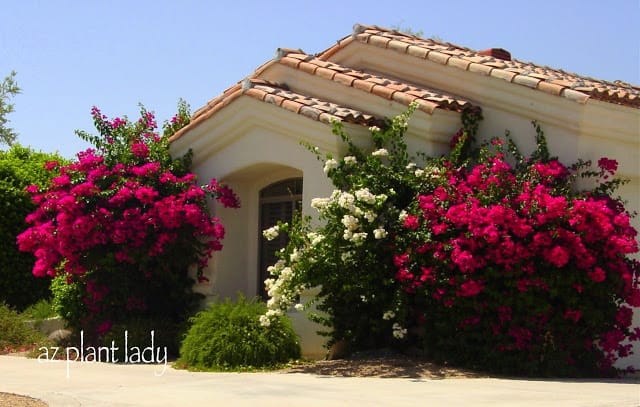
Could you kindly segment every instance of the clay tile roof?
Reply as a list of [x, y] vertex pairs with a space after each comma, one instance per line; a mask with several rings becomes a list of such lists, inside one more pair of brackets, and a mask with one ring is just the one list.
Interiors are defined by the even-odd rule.
[[585, 104], [589, 98], [636, 108], [640, 108], [640, 87], [619, 81], [610, 82], [586, 77], [556, 69], [511, 59], [503, 59], [496, 57], [510, 58], [510, 54], [504, 50], [498, 49], [478, 51], [448, 43], [422, 38], [375, 26], [367, 26], [356, 24], [352, 35], [341, 39], [337, 44], [318, 55], [319, 59], [326, 60], [353, 41], [369, 44], [373, 46], [390, 49], [419, 58], [473, 72], [480, 73], [548, 93], [568, 98]]
[[390, 79], [356, 70], [298, 52], [282, 54], [278, 62], [283, 65], [314, 75], [388, 99], [408, 106], [412, 102], [418, 103], [418, 108], [430, 114], [437, 108], [459, 112], [472, 105], [469, 101], [459, 97], [453, 96], [444, 92]]
[[372, 115], [361, 112], [360, 111], [316, 98], [296, 93], [291, 91], [285, 86], [272, 83], [256, 78], [252, 78], [244, 80], [242, 87], [244, 91], [244, 95], [250, 96], [261, 101], [267, 102], [318, 121], [325, 123], [330, 123], [335, 120], [345, 122], [370, 126], [375, 125], [380, 125], [382, 120]]
[[223, 94], [213, 99], [194, 113], [189, 124], [171, 137], [170, 141], [174, 141], [182, 136], [186, 130], [197, 126], [234, 100], [243, 95], [268, 103], [323, 123], [330, 124], [334, 121], [344, 122], [370, 126], [380, 126], [385, 122], [381, 118], [330, 102], [300, 94], [290, 91], [287, 86], [273, 83], [257, 78], [248, 78], [225, 90]]

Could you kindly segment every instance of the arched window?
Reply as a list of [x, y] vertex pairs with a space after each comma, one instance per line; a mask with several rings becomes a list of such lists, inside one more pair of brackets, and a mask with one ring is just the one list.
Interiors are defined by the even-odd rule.
[[264, 280], [269, 278], [268, 267], [276, 263], [277, 259], [274, 253], [285, 246], [287, 242], [286, 236], [281, 235], [277, 238], [269, 241], [262, 236], [262, 231], [268, 228], [276, 225], [279, 221], [286, 222], [291, 222], [294, 212], [302, 210], [302, 194], [303, 178], [291, 178], [271, 184], [260, 191], [259, 250], [258, 294], [264, 298], [268, 298], [266, 292], [264, 285]]

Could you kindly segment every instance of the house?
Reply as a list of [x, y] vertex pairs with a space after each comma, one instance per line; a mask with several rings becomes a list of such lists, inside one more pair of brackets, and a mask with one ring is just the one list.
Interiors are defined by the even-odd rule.
[[[479, 51], [374, 26], [355, 25], [353, 33], [319, 54], [309, 55], [298, 49], [278, 49], [275, 58], [259, 67], [251, 76], [232, 86], [194, 113], [191, 123], [172, 137], [171, 151], [179, 154], [194, 149], [193, 169], [203, 180], [214, 176], [230, 185], [240, 196], [243, 207], [238, 210], [213, 208], [229, 231], [225, 240], [225, 249], [215, 256], [206, 274], [211, 282], [197, 285], [197, 289], [209, 296], [231, 296], [240, 291], [250, 296], [261, 295], [266, 266], [273, 263], [273, 248], [261, 236], [261, 231], [281, 219], [288, 219], [296, 207], [311, 215], [311, 198], [328, 196], [333, 189], [322, 171], [322, 164], [299, 144], [303, 140], [338, 157], [345, 147], [330, 131], [332, 119], [342, 122], [350, 135], [368, 134], [368, 127], [404, 111], [412, 101], [419, 105], [411, 120], [408, 136], [409, 147], [437, 155], [446, 152], [450, 138], [459, 128], [462, 109], [473, 106], [482, 108], [484, 119], [479, 130], [481, 138], [502, 135], [508, 128], [525, 151], [534, 147], [532, 120], [537, 120], [545, 131], [551, 151], [558, 154], [564, 163], [573, 163], [579, 158], [596, 160], [604, 155], [619, 160], [619, 175], [632, 180], [620, 191], [631, 209], [640, 207], [640, 87], [620, 82], [607, 82], [515, 60], [506, 50], [495, 48]], [[303, 351], [308, 355], [323, 354], [322, 341], [303, 317], [294, 315], [294, 321], [302, 338]], [[633, 364], [640, 369], [640, 348], [636, 346]], [[636, 326], [640, 324], [640, 315], [635, 315]], [[640, 229], [637, 217], [634, 226]]]

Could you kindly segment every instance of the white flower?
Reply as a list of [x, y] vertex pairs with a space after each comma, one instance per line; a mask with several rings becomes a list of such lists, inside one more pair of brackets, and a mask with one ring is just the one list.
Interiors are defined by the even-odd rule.
[[360, 298], [363, 303], [366, 303], [368, 301], [366, 296], [362, 295], [361, 294]]
[[264, 230], [262, 233], [265, 238], [270, 241], [278, 237], [279, 233], [279, 228], [277, 225]]
[[387, 150], [383, 148], [380, 149], [375, 151], [370, 154], [373, 156], [388, 156], [388, 154], [389, 154]]
[[376, 218], [376, 217], [375, 213], [371, 211], [368, 211], [364, 213], [364, 215], [365, 219], [370, 223], [374, 221]]
[[268, 309], [266, 313], [267, 318], [278, 317], [276, 316], [280, 316], [284, 313], [281, 310], [277, 309]]
[[382, 317], [384, 321], [385, 320], [390, 320], [395, 317], [395, 312], [391, 310], [389, 310], [384, 313]]
[[414, 172], [414, 174], [416, 177], [420, 177], [424, 175], [424, 170], [420, 169], [416, 169]]
[[269, 327], [271, 323], [271, 320], [265, 315], [261, 315], [259, 318], [260, 325], [264, 327]]
[[352, 165], [358, 162], [355, 156], [345, 156], [343, 159], [344, 163], [348, 165]]
[[404, 221], [408, 215], [408, 213], [404, 210], [402, 210], [399, 214], [399, 221]]
[[374, 132], [379, 132], [380, 130], [380, 128], [376, 126], [371, 126], [370, 128], [369, 126], [369, 131]]
[[312, 246], [314, 246], [318, 244], [322, 241], [324, 240], [324, 236], [320, 234], [313, 232], [309, 232], [307, 235], [307, 240], [308, 238]]
[[402, 328], [401, 324], [395, 323], [394, 323], [392, 327], [393, 331], [393, 335], [396, 339], [400, 339], [404, 338], [407, 332], [407, 329]]
[[303, 304], [299, 303], [294, 306], [295, 311], [296, 310], [299, 311], [303, 311], [304, 309], [304, 308]]
[[358, 229], [359, 223], [357, 218], [351, 215], [344, 215], [341, 222], [349, 231], [354, 231]]
[[328, 207], [330, 200], [327, 198], [313, 198], [311, 201], [311, 207], [312, 207], [320, 211], [325, 209]]
[[280, 277], [285, 280], [289, 278], [293, 275], [293, 270], [289, 267], [284, 267], [280, 273]]
[[376, 196], [369, 191], [368, 188], [364, 188], [356, 191], [355, 192], [356, 199], [359, 201], [364, 202], [368, 204], [372, 204], [375, 203], [376, 197]]
[[348, 261], [352, 256], [353, 254], [350, 250], [349, 252], [345, 252], [341, 254], [341, 260], [344, 262]]
[[328, 174], [331, 169], [334, 169], [338, 167], [338, 162], [334, 159], [328, 159], [325, 163], [323, 170], [325, 174]]
[[373, 231], [375, 239], [382, 239], [386, 237], [387, 235], [387, 233], [385, 229], [381, 227], [379, 227]]
[[351, 238], [351, 239], [354, 243], [358, 243], [364, 241], [366, 238], [368, 234], [365, 232], [362, 232], [358, 233], [354, 233]]
[[355, 198], [352, 194], [345, 192], [340, 194], [338, 198], [338, 203], [340, 207], [351, 210], [354, 206]]
[[[381, 194], [376, 196], [376, 201], [377, 199], [380, 203], [384, 203], [388, 198], [389, 197], [385, 194]], [[389, 193], [394, 193], [396, 192], [392, 190], [394, 189], [390, 189]]]
[[294, 248], [294, 249], [290, 256], [290, 260], [291, 262], [295, 262], [299, 260], [300, 256], [300, 255], [297, 249]]
[[408, 170], [410, 170], [416, 167], [416, 163], [410, 162], [412, 163], [407, 164], [405, 168]]
[[346, 229], [345, 229], [343, 233], [343, 239], [346, 240], [351, 240], [353, 236], [353, 234], [350, 230]]

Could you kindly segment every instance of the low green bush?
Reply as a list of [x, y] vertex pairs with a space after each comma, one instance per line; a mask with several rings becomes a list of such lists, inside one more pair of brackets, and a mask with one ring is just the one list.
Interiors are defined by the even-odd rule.
[[25, 309], [22, 313], [22, 315], [29, 319], [40, 321], [50, 318], [55, 317], [56, 313], [53, 306], [51, 301], [43, 299], [34, 304], [31, 305]]
[[16, 351], [26, 350], [37, 346], [45, 342], [46, 338], [44, 335], [28, 326], [25, 322], [26, 318], [5, 304], [0, 303], [0, 354]]
[[275, 318], [268, 327], [262, 326], [258, 318], [266, 312], [266, 305], [256, 300], [247, 300], [241, 295], [236, 303], [228, 299], [224, 302], [211, 304], [209, 308], [200, 312], [191, 319], [192, 324], [181, 346], [179, 364], [190, 369], [205, 370], [235, 370], [233, 369], [272, 367], [300, 357], [300, 349], [299, 342], [290, 322], [286, 316]]

